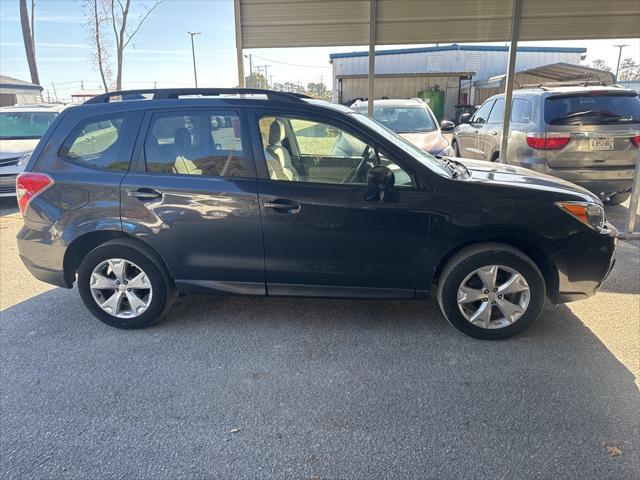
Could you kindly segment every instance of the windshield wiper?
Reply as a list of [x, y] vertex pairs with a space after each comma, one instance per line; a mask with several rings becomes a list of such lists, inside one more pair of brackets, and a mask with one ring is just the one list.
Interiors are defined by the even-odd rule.
[[613, 119], [617, 119], [622, 118], [621, 116], [608, 111], [600, 110], [586, 110], [584, 111], [571, 113], [556, 118], [549, 122], [551, 124], [555, 124], [561, 121], [566, 120], [570, 120], [574, 118], [588, 116], [592, 116], [607, 117]]

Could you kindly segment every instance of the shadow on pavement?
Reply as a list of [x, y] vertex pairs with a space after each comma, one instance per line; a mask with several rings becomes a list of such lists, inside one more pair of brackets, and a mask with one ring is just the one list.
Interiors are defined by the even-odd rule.
[[[150, 329], [124, 332], [105, 326], [86, 313], [76, 293], [56, 288], [2, 312], [1, 331], [2, 413], [1, 478], [257, 478], [582, 478], [637, 478], [638, 464], [640, 399], [633, 375], [566, 306], [549, 309], [522, 336], [503, 342], [480, 341], [463, 336], [447, 325], [434, 302], [305, 299], [188, 297], [178, 300], [165, 321]], [[605, 445], [617, 447], [623, 454], [612, 459]]]

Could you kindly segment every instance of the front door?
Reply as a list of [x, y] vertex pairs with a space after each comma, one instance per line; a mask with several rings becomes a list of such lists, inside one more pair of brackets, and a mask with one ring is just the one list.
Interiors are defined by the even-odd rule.
[[[413, 297], [427, 243], [429, 222], [427, 193], [418, 187], [415, 174], [377, 149], [374, 143], [349, 129], [349, 125], [340, 125], [333, 121], [294, 114], [288, 115], [262, 112], [258, 122], [264, 152], [266, 169], [258, 183], [265, 247], [265, 266], [268, 293], [278, 295], [343, 296], [377, 296], [389, 298]], [[395, 173], [394, 193], [384, 201], [367, 198], [366, 178], [368, 170], [375, 165], [386, 165]]]
[[164, 110], [148, 114], [143, 127], [147, 131], [137, 146], [139, 162], [124, 179], [121, 188], [122, 222], [124, 230], [152, 246], [163, 257], [179, 289], [189, 291], [265, 294], [264, 259], [255, 170], [242, 113], [234, 110], [193, 108]]

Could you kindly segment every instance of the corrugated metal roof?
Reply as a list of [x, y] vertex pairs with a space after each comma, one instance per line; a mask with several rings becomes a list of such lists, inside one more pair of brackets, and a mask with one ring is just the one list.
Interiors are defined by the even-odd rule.
[[[599, 70], [584, 66], [570, 64], [562, 62], [551, 64], [516, 72], [516, 83], [518, 75], [530, 75], [539, 78], [543, 81], [554, 82], [564, 82], [581, 81], [600, 82], [607, 85], [612, 85], [615, 81], [615, 76], [610, 72]], [[480, 80], [473, 83], [476, 88], [492, 88], [501, 87], [504, 83], [506, 74], [495, 76], [485, 80]]]
[[[451, 45], [431, 47], [422, 47], [398, 49], [391, 49], [376, 51], [376, 57], [386, 55], [439, 52], [444, 51], [453, 51], [508, 52], [508, 46], [470, 45], [465, 45], [451, 44]], [[517, 52], [547, 52], [570, 53], [586, 53], [587, 49], [578, 47], [558, 47], [530, 46], [528, 47], [518, 47]], [[330, 53], [330, 59], [339, 58], [347, 58], [368, 56], [368, 51], [356, 51], [358, 52], [335, 53]]]
[[[369, 0], [238, 0], [243, 48], [299, 47], [310, 46], [367, 45], [369, 41]], [[509, 40], [513, 0], [378, 0], [376, 45], [425, 44], [443, 42], [492, 42]], [[640, 2], [633, 0], [523, 0], [519, 40], [534, 41], [575, 39], [634, 38], [640, 36]]]

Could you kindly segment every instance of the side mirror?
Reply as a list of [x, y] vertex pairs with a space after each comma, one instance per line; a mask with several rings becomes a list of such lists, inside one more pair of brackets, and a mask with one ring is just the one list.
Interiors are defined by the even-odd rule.
[[366, 200], [369, 201], [382, 201], [380, 202], [390, 201], [390, 191], [395, 182], [395, 177], [393, 172], [386, 166], [377, 166], [368, 170], [367, 175], [367, 189]]
[[452, 132], [455, 128], [455, 124], [451, 121], [447, 120], [443, 120], [440, 125], [441, 131], [446, 132]]
[[460, 123], [468, 124], [470, 121], [472, 114], [467, 112], [467, 113], [462, 114], [460, 117]]

